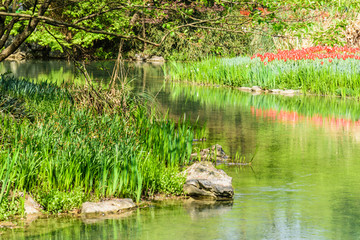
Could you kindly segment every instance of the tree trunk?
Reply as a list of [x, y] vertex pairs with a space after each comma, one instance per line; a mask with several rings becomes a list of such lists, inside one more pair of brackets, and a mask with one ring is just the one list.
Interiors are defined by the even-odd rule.
[[[12, 43], [2, 51], [1, 50], [0, 57], [0, 62], [4, 60], [18, 49], [21, 45], [32, 33], [36, 28], [40, 20], [36, 18], [33, 18], [29, 20], [29, 24], [27, 26], [24, 30], [24, 31], [17, 35]], [[52, 0], [44, 0], [44, 1], [41, 5], [38, 12], [38, 16], [43, 16], [44, 14], [47, 10]], [[3, 42], [5, 43], [7, 39], [9, 33], [12, 27], [9, 29], [7, 29], [7, 35], [6, 39], [1, 38], [0, 43]], [[37, 6], [34, 6], [34, 10], [35, 8]], [[2, 37], [6, 36], [4, 35], [4, 33]]]

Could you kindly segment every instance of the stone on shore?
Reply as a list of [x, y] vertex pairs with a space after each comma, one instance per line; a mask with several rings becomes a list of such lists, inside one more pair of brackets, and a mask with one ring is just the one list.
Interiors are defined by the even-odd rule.
[[26, 215], [42, 214], [41, 213], [41, 208], [40, 204], [37, 203], [31, 196], [27, 195], [26, 195], [24, 203], [24, 211]]
[[113, 200], [109, 200], [100, 202], [87, 202], [83, 203], [81, 211], [81, 213], [85, 214], [98, 213], [113, 213], [118, 212], [122, 210], [130, 209], [136, 207], [135, 203], [130, 199], [111, 199]]
[[21, 61], [25, 60], [26, 56], [27, 55], [23, 52], [18, 51], [14, 53], [7, 57], [6, 60], [11, 61]]
[[234, 192], [232, 185], [232, 178], [226, 174], [223, 170], [216, 169], [212, 163], [207, 161], [200, 162], [196, 162], [184, 171], [187, 175], [186, 182], [184, 185], [184, 192], [189, 196], [196, 199], [201, 199], [224, 200], [228, 200], [233, 198]]
[[229, 157], [224, 151], [221, 145], [217, 144], [215, 145], [214, 145], [209, 148], [203, 149], [198, 153], [192, 153], [190, 157], [192, 161], [193, 160], [210, 161], [216, 161], [220, 163], [227, 161], [229, 158]]
[[245, 91], [250, 92], [253, 90], [249, 87], [241, 87], [237, 88], [241, 91]]
[[285, 95], [297, 95], [301, 94], [301, 91], [299, 90], [294, 90], [288, 89], [290, 90], [285, 90], [280, 93], [280, 94]]
[[165, 62], [165, 59], [161, 56], [153, 56], [145, 61], [149, 62]]
[[274, 94], [279, 94], [284, 90], [278, 89], [271, 89], [268, 91]]
[[258, 86], [254, 86], [250, 89], [254, 92], [263, 92], [264, 90]]

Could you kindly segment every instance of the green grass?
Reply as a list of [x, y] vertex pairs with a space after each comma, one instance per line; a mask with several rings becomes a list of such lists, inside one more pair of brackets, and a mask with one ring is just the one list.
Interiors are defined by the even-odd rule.
[[289, 89], [300, 90], [304, 93], [311, 93], [321, 95], [347, 96], [360, 97], [360, 66], [357, 60], [351, 59], [342, 60], [334, 59], [330, 64], [326, 59], [322, 60], [315, 60], [289, 61], [285, 62], [281, 61], [274, 61], [269, 63], [265, 66], [259, 59], [251, 59], [248, 57], [236, 57], [238, 58], [226, 59], [212, 58], [199, 62], [184, 63], [176, 62], [172, 62], [166, 65], [164, 71], [168, 78], [175, 81], [186, 81], [200, 83], [231, 86], [234, 87], [246, 87], [259, 86], [265, 89]]
[[[184, 177], [178, 176], [180, 166], [187, 163], [192, 149], [192, 142], [194, 135], [194, 130], [188, 122], [180, 121], [176, 123], [165, 116], [158, 119], [158, 116], [150, 114], [146, 107], [139, 105], [131, 99], [127, 100], [126, 112], [122, 112], [122, 108], [115, 111], [108, 111], [105, 105], [100, 113], [91, 104], [86, 106], [83, 101], [78, 103], [74, 94], [81, 94], [79, 88], [67, 90], [47, 83], [34, 83], [21, 79], [1, 76], [0, 83], [0, 93], [21, 102], [22, 110], [30, 114], [32, 119], [22, 115], [15, 115], [8, 112], [2, 111], [0, 115], [0, 179], [1, 183], [0, 202], [9, 201], [13, 192], [21, 191], [35, 195], [48, 211], [53, 212], [69, 211], [73, 207], [77, 207], [89, 197], [101, 198], [118, 197], [129, 197], [139, 201], [141, 196], [161, 192], [173, 194], [181, 194]], [[85, 195], [68, 195], [75, 189]], [[8, 216], [0, 215], [0, 219]]]

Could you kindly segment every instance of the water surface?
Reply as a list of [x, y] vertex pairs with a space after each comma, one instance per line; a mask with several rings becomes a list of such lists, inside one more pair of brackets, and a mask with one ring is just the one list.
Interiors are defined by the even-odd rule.
[[[157, 98], [160, 107], [164, 112], [168, 110], [171, 117], [177, 119], [185, 114], [194, 122], [197, 118], [202, 123], [207, 123], [207, 141], [204, 145], [221, 144], [226, 152], [233, 156], [237, 153], [243, 155], [248, 160], [257, 152], [251, 167], [223, 167], [232, 178], [235, 191], [234, 203], [202, 204], [191, 202], [168, 202], [137, 210], [127, 216], [112, 217], [108, 219], [54, 218], [36, 220], [24, 229], [9, 230], [0, 239], [196, 239], [360, 239], [360, 105], [357, 100], [349, 99], [298, 96], [290, 97], [267, 95], [253, 95], [228, 88], [202, 87], [169, 83], [165, 84], [161, 66], [146, 64], [132, 66], [129, 76], [135, 79], [132, 83], [135, 90], [149, 92]], [[38, 62], [2, 63], [0, 68], [3, 72], [10, 69], [15, 76], [63, 81], [72, 81], [74, 77], [74, 69], [71, 64], [64, 62]], [[96, 69], [94, 65], [111, 68], [111, 62], [95, 63], [88, 71], [98, 81], [107, 81], [109, 74]]]

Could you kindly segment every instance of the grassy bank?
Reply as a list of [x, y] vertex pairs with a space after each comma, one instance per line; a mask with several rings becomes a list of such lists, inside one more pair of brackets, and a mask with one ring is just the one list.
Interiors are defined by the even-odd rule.
[[151, 111], [130, 95], [126, 95], [116, 92], [108, 104], [96, 99], [96, 94], [85, 88], [75, 86], [64, 88], [47, 83], [37, 83], [2, 75], [0, 81], [0, 188], [0, 220], [15, 214], [23, 214], [23, 198], [19, 192], [30, 194], [49, 212], [65, 212], [78, 207], [86, 200], [116, 197], [128, 197], [138, 200], [143, 196], [155, 193], [181, 194], [184, 177], [179, 176], [179, 166], [186, 163], [192, 150], [192, 142], [194, 135], [194, 130], [188, 123], [180, 121], [177, 123], [164, 117], [159, 120]]
[[167, 64], [165, 69], [165, 73], [171, 80], [178, 81], [187, 81], [199, 83], [222, 85], [237, 87], [246, 87], [259, 86], [265, 89], [288, 89], [301, 90], [304, 94], [309, 93], [323, 95], [347, 96], [360, 97], [360, 72], [359, 61], [357, 58], [343, 57], [348, 55], [335, 55], [310, 59], [307, 55], [301, 56], [297, 59], [281, 58], [276, 56], [270, 55], [261, 56], [253, 58], [247, 57], [240, 57], [228, 59], [211, 58], [207, 60], [199, 62], [183, 63], [175, 62]]

